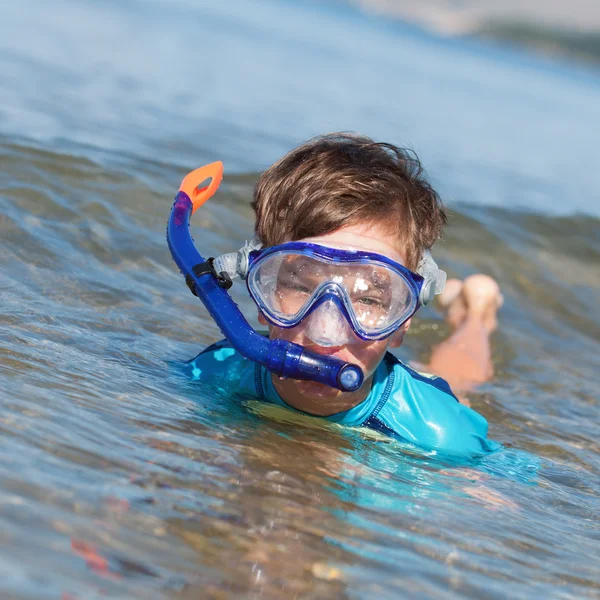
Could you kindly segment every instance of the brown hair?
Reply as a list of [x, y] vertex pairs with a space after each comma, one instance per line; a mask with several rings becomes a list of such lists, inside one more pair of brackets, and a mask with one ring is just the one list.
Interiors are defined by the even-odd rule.
[[414, 152], [385, 143], [377, 143], [368, 137], [344, 133], [334, 133], [314, 138], [291, 151], [265, 171], [255, 188], [252, 206], [256, 215], [255, 230], [264, 245], [269, 246], [330, 233], [346, 226], [361, 224], [378, 224], [397, 237], [399, 249], [407, 252], [407, 268], [415, 269], [423, 250], [432, 246], [440, 237], [447, 218], [440, 198], [426, 179], [420, 161]]

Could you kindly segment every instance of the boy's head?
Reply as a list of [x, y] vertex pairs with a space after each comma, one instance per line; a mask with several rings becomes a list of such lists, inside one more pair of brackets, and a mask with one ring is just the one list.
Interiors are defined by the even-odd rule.
[[446, 221], [446, 215], [438, 195], [425, 178], [421, 163], [413, 152], [385, 143], [376, 143], [368, 137], [344, 133], [335, 133], [314, 138], [294, 149], [264, 172], [255, 189], [252, 205], [256, 214], [255, 229], [264, 246], [268, 247], [286, 242], [322, 236], [351, 225], [377, 225], [395, 240], [394, 246], [406, 256], [406, 267], [415, 270], [424, 249], [430, 248], [439, 238]]
[[[424, 177], [420, 162], [414, 153], [389, 144], [377, 143], [367, 137], [342, 133], [315, 138], [293, 150], [265, 171], [255, 189], [252, 205], [256, 214], [255, 230], [265, 248], [293, 241], [308, 241], [335, 248], [349, 248], [380, 254], [414, 271], [424, 250], [429, 249], [440, 236], [446, 221], [446, 215], [439, 197]], [[294, 407], [316, 414], [331, 414], [363, 400], [371, 389], [373, 375], [389, 346], [400, 346], [410, 321], [406, 322], [393, 334], [383, 340], [367, 341], [355, 337], [351, 343], [333, 346], [318, 345], [307, 329], [307, 324], [304, 320], [296, 327], [286, 329], [270, 325], [270, 337], [284, 339], [300, 344], [315, 352], [331, 354], [345, 361], [357, 364], [364, 370], [365, 384], [358, 392], [346, 393], [311, 382], [292, 381], [274, 382], [281, 396]], [[267, 324], [261, 314], [260, 321]]]

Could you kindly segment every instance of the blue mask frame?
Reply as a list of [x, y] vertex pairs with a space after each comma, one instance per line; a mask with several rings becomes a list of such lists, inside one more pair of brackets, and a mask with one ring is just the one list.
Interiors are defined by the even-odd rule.
[[[339, 249], [308, 242], [290, 242], [251, 252], [248, 258], [249, 262], [246, 280], [249, 293], [266, 319], [273, 325], [286, 329], [296, 327], [323, 303], [329, 300], [333, 302], [344, 316], [357, 337], [365, 341], [373, 341], [385, 339], [394, 333], [404, 323], [411, 318], [421, 306], [420, 297], [424, 281], [423, 277], [384, 255], [360, 250], [352, 250]], [[284, 320], [279, 317], [265, 304], [260, 295], [253, 290], [251, 283], [253, 270], [266, 258], [282, 251], [344, 264], [376, 262], [385, 265], [398, 274], [405, 281], [412, 293], [412, 300], [409, 310], [380, 331], [370, 332], [365, 330], [355, 316], [346, 293], [340, 285], [330, 282], [322, 284], [313, 294], [313, 300], [309, 299], [305, 307], [294, 317]], [[325, 289], [327, 287], [326, 293], [320, 294], [319, 290]]]

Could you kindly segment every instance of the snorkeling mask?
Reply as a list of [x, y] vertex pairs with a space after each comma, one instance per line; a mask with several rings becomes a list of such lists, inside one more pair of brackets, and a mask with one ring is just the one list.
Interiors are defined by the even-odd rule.
[[[391, 335], [422, 306], [443, 290], [446, 274], [437, 267], [428, 250], [424, 253], [416, 274], [383, 255], [350, 248], [336, 248], [308, 242], [292, 242], [264, 249], [256, 237], [237, 252], [204, 260], [195, 247], [189, 231], [189, 218], [217, 189], [222, 178], [223, 164], [216, 162], [196, 170], [184, 178], [172, 209], [167, 230], [167, 240], [173, 257], [192, 292], [202, 300], [211, 315], [233, 347], [244, 356], [263, 365], [278, 376], [316, 381], [344, 391], [354, 391], [362, 385], [365, 376], [359, 367], [332, 357], [310, 352], [301, 345], [278, 339], [269, 340], [252, 329], [226, 291], [236, 276], [246, 280], [249, 293], [266, 319], [273, 325], [284, 328], [293, 328], [304, 322], [306, 336], [320, 346], [339, 346], [369, 340], [381, 340]], [[199, 190], [198, 185], [209, 179], [211, 184]]]
[[387, 338], [412, 316], [419, 307], [430, 300], [431, 286], [425, 287], [425, 278], [383, 255], [338, 245], [333, 247], [307, 241], [283, 244], [250, 253], [246, 277], [249, 293], [270, 324], [285, 328], [297, 327], [301, 322], [306, 321], [305, 335], [320, 346], [338, 346]]

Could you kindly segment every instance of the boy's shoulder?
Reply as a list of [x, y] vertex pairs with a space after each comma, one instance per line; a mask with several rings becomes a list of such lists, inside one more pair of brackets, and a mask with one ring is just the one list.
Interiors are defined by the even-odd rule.
[[487, 439], [488, 424], [485, 418], [475, 411], [460, 403], [445, 380], [439, 377], [419, 372], [411, 368], [389, 352], [385, 357], [387, 369], [387, 380], [378, 405], [365, 424], [369, 427], [429, 450], [433, 450], [453, 455], [468, 455], [483, 454], [497, 449], [498, 445]]
[[224, 339], [211, 345], [198, 354], [195, 358], [186, 363], [185, 367], [190, 379], [215, 386], [227, 392], [246, 392], [255, 393], [254, 378], [255, 363], [247, 359], [234, 349], [228, 341]]
[[[444, 379], [416, 371], [388, 352], [378, 373], [366, 416], [359, 417], [358, 423], [351, 415], [348, 424], [354, 426], [361, 424], [365, 427], [425, 449], [450, 455], [469, 456], [487, 453], [498, 448], [497, 444], [487, 440], [487, 422], [485, 418], [459, 402]], [[228, 393], [237, 393], [266, 399], [261, 369], [253, 362], [236, 351], [227, 340], [221, 340], [207, 348], [185, 365], [191, 379], [213, 386]]]

